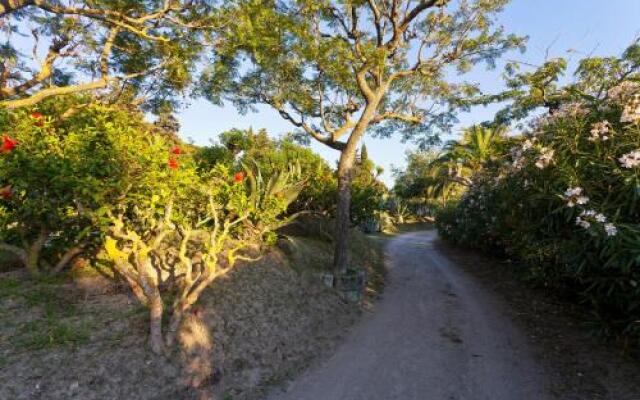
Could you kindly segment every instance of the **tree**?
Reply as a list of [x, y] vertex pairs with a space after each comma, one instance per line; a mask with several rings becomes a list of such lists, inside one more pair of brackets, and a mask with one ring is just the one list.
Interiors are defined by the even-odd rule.
[[551, 114], [557, 113], [562, 105], [568, 106], [572, 103], [585, 101], [590, 104], [599, 104], [606, 100], [609, 89], [624, 84], [629, 85], [640, 82], [638, 75], [640, 68], [640, 38], [638, 38], [618, 57], [614, 56], [604, 57], [591, 57], [580, 60], [573, 77], [574, 82], [564, 85], [560, 84], [561, 80], [567, 77], [568, 60], [561, 58], [549, 59], [539, 65], [515, 62], [510, 62], [505, 69], [506, 84], [507, 88], [504, 92], [494, 96], [490, 96], [482, 101], [507, 101], [507, 105], [496, 114], [494, 124], [507, 124], [525, 119], [543, 107]]
[[420, 138], [426, 142], [434, 137], [438, 129], [448, 129], [455, 120], [455, 110], [468, 104], [465, 98], [478, 93], [478, 88], [471, 84], [449, 82], [450, 69], [466, 72], [475, 64], [483, 62], [493, 65], [494, 60], [508, 50], [523, 45], [523, 39], [505, 33], [501, 27], [496, 27], [493, 17], [509, 0], [424, 0], [312, 1], [236, 0], [228, 2], [221, 12], [237, 15], [226, 30], [231, 37], [217, 48], [211, 66], [205, 72], [201, 89], [214, 104], [230, 99], [244, 112], [256, 104], [267, 104], [300, 130], [302, 136], [313, 139], [340, 152], [337, 176], [339, 181], [334, 266], [337, 273], [346, 270], [349, 227], [350, 180], [359, 142], [368, 131], [385, 136], [398, 131], [405, 138]]
[[33, 106], [49, 97], [89, 91], [106, 91], [110, 101], [129, 99], [139, 94], [151, 109], [161, 108], [187, 87], [192, 69], [206, 43], [210, 42], [211, 14], [215, 2], [196, 2], [188, 0], [127, 0], [114, 2], [109, 0], [88, 1], [0, 0], [0, 24], [3, 28], [0, 36], [0, 68], [0, 107], [13, 108]]

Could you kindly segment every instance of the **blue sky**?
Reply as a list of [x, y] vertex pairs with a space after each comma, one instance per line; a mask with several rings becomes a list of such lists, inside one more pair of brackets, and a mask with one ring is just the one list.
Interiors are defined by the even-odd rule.
[[[498, 18], [509, 32], [530, 36], [526, 54], [513, 53], [504, 58], [539, 64], [548, 52], [549, 57], [566, 57], [574, 61], [589, 55], [619, 55], [640, 33], [640, 0], [514, 0]], [[233, 106], [216, 107], [204, 100], [198, 100], [193, 102], [178, 115], [181, 125], [181, 134], [185, 139], [189, 138], [199, 145], [217, 139], [218, 134], [232, 128], [266, 128], [271, 135], [278, 136], [294, 129], [269, 107], [259, 107], [259, 112], [240, 115]], [[392, 185], [391, 166], [403, 166], [405, 152], [414, 146], [402, 143], [396, 138], [381, 140], [365, 137], [370, 158], [385, 169], [384, 180], [388, 185]], [[467, 80], [480, 83], [485, 91], [498, 91], [501, 87], [501, 68], [491, 71], [478, 70], [466, 75]], [[494, 108], [479, 108], [460, 116], [460, 127], [491, 119]], [[313, 143], [312, 148], [333, 163], [337, 158], [338, 153], [319, 144]]]

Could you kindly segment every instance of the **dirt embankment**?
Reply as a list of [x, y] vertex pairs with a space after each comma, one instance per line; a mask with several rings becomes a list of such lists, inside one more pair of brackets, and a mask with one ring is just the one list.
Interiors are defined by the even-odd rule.
[[[154, 356], [147, 347], [147, 313], [134, 299], [126, 288], [95, 277], [84, 277], [78, 281], [60, 280], [45, 282], [32, 282], [5, 276], [0, 281], [0, 399], [86, 400], [129, 399], [197, 399], [203, 392], [194, 387], [213, 387], [218, 399], [260, 399], [264, 390], [304, 367], [319, 354], [324, 354], [336, 344], [359, 314], [360, 308], [322, 285], [317, 275], [331, 266], [331, 246], [321, 237], [306, 237], [295, 237], [284, 246], [272, 249], [260, 261], [240, 265], [226, 277], [216, 282], [208, 289], [180, 335], [181, 351], [172, 359]], [[358, 236], [352, 257], [373, 271], [374, 263], [380, 272], [381, 254], [365, 238]]]

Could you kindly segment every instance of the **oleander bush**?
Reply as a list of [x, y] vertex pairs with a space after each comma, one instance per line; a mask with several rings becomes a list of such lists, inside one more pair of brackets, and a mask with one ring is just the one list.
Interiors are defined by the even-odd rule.
[[579, 301], [588, 307], [598, 319], [600, 333], [638, 339], [640, 332], [640, 83], [624, 79], [599, 97], [589, 97], [563, 102], [549, 114], [537, 117], [526, 133], [512, 140], [514, 145], [495, 161], [488, 162], [472, 176], [472, 183], [460, 200], [444, 207], [437, 216], [437, 226], [442, 236], [454, 242], [514, 258], [526, 266], [528, 275], [539, 282]]

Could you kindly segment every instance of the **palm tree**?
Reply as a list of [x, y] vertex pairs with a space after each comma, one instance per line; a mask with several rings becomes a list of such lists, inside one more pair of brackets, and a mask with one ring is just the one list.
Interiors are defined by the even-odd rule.
[[449, 196], [453, 194], [462, 187], [467, 187], [471, 185], [473, 175], [482, 170], [487, 162], [494, 160], [502, 154], [502, 148], [506, 138], [506, 128], [502, 127], [492, 128], [479, 125], [474, 125], [464, 130], [462, 137], [459, 141], [450, 141], [446, 143], [441, 153], [430, 163], [423, 180], [425, 195], [431, 198], [441, 198], [444, 204]]

